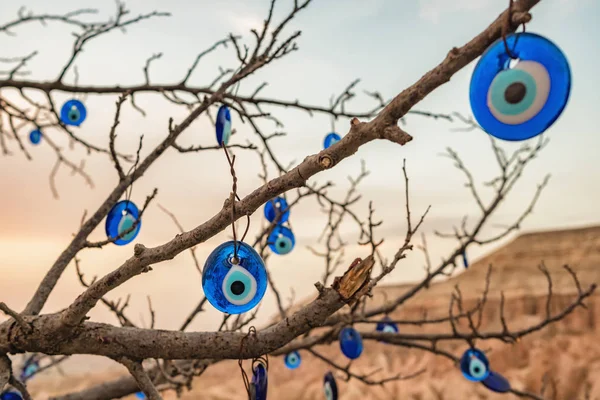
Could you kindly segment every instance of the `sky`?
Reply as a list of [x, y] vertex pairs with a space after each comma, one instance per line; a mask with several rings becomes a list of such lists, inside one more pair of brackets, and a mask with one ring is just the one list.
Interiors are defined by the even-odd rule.
[[[361, 1], [316, 0], [295, 19], [288, 31], [301, 30], [300, 50], [270, 65], [240, 84], [239, 94], [250, 94], [263, 81], [270, 83], [261, 93], [266, 97], [300, 101], [307, 104], [324, 105], [356, 78], [362, 79], [356, 97], [347, 108], [359, 112], [375, 106], [362, 90], [379, 91], [385, 99], [392, 97], [439, 63], [451, 48], [466, 43], [496, 18], [509, 2], [486, 0], [383, 0]], [[493, 217], [487, 235], [512, 222], [526, 206], [545, 173], [553, 175], [533, 214], [521, 226], [527, 231], [599, 224], [600, 172], [597, 155], [600, 139], [596, 121], [600, 84], [597, 72], [600, 3], [592, 0], [543, 0], [535, 9], [527, 30], [547, 36], [566, 53], [572, 70], [573, 84], [569, 104], [559, 119], [546, 133], [551, 143], [529, 167], [512, 195]], [[360, 187], [363, 197], [354, 210], [365, 217], [371, 200], [383, 222], [378, 234], [386, 239], [381, 251], [390, 259], [402, 242], [406, 228], [402, 161], [405, 157], [410, 178], [412, 214], [416, 216], [432, 205], [423, 228], [434, 263], [455, 247], [455, 242], [434, 237], [433, 230], [451, 231], [465, 213], [476, 219], [478, 210], [464, 185], [464, 178], [442, 154], [449, 145], [459, 153], [480, 184], [498, 173], [487, 135], [480, 131], [454, 131], [463, 125], [409, 115], [405, 128], [415, 139], [404, 148], [383, 140], [364, 145], [354, 157], [309, 182], [337, 182], [331, 193], [341, 199], [348, 186], [347, 176], [359, 174], [361, 158], [371, 173]], [[56, 182], [61, 199], [53, 199], [47, 179], [56, 158], [45, 143], [29, 149], [34, 159], [29, 162], [13, 145], [14, 155], [0, 157], [0, 299], [16, 310], [24, 307], [45, 273], [76, 232], [85, 209], [92, 213], [118, 181], [110, 160], [106, 155], [87, 155], [78, 146], [71, 150], [60, 131], [47, 132], [76, 161], [83, 159], [95, 185], [94, 189], [62, 167]], [[153, 83], [178, 83], [198, 53], [232, 32], [251, 44], [249, 29], [260, 26], [270, 3], [266, 0], [185, 1], [131, 0], [126, 3], [133, 15], [154, 10], [172, 12], [172, 17], [149, 20], [91, 41], [77, 62], [80, 84], [122, 85], [143, 83], [143, 67], [148, 56], [162, 51], [163, 57], [152, 65], [150, 73]], [[135, 242], [154, 247], [173, 238], [178, 230], [158, 204], [174, 213], [187, 231], [218, 213], [232, 186], [222, 152], [180, 153], [170, 149], [133, 188], [132, 200], [140, 204], [156, 186], [160, 194], [145, 214], [142, 229]], [[201, 279], [187, 252], [126, 283], [108, 296], [112, 299], [132, 293], [130, 315], [134, 321], [147, 324], [146, 295], [151, 295], [159, 329], [176, 329], [202, 296]], [[306, 246], [314, 246], [327, 220], [316, 202], [311, 198], [294, 210], [290, 219], [297, 238], [296, 249], [285, 257], [272, 256], [268, 264], [283, 298], [290, 298], [293, 289], [296, 300], [314, 295], [314, 284], [322, 275], [323, 261], [310, 253]], [[71, 53], [73, 27], [51, 22], [45, 27], [34, 22], [14, 30], [15, 36], [0, 34], [1, 57], [23, 56], [35, 50], [40, 53], [30, 62], [28, 79], [54, 80]], [[123, 152], [135, 152], [140, 134], [144, 134], [144, 155], [166, 134], [169, 116], [180, 122], [188, 113], [154, 94], [137, 96], [136, 101], [149, 114], [144, 118], [128, 104], [123, 108], [116, 146]], [[287, 135], [270, 142], [284, 164], [296, 163], [321, 150], [323, 136], [330, 130], [330, 117], [295, 110], [270, 108], [284, 122]], [[473, 62], [414, 108], [419, 110], [470, 115], [468, 88]], [[0, 1], [0, 25], [14, 18], [20, 5], [39, 13], [64, 13], [80, 8], [100, 8], [95, 20], [114, 13], [114, 1], [66, 0], [55, 2], [36, 0], [13, 2]], [[106, 148], [117, 97], [91, 95], [85, 98], [89, 116], [77, 133], [94, 144]], [[87, 280], [111, 272], [132, 255], [133, 245], [85, 251], [79, 256]], [[70, 264], [43, 311], [54, 312], [70, 304], [83, 290]], [[243, 197], [259, 185], [260, 162], [255, 153], [237, 150], [239, 194]], [[190, 80], [190, 84], [205, 85], [217, 75], [219, 66], [236, 67], [231, 47], [207, 56]], [[423, 275], [424, 256], [415, 250], [384, 282], [390, 283], [415, 281]], [[183, 134], [179, 143], [213, 145], [215, 133], [207, 118], [202, 118]], [[357, 245], [357, 226], [346, 223], [342, 233], [349, 243], [346, 260], [365, 255], [365, 248]], [[210, 307], [191, 325], [192, 330], [216, 329], [221, 319], [218, 312]], [[234, 117], [235, 134], [230, 143], [257, 141], [251, 127], [239, 123]], [[228, 229], [197, 248], [201, 263], [215, 246], [230, 237]], [[262, 304], [260, 322], [270, 318], [276, 307], [270, 290]], [[94, 320], [116, 322], [100, 304], [91, 314]], [[252, 218], [250, 238], [260, 229], [263, 211], [259, 208]], [[502, 243], [468, 250], [472, 261]], [[349, 129], [348, 119], [336, 120], [334, 129], [344, 135]], [[278, 0], [276, 18], [291, 7], [293, 1]], [[58, 105], [71, 97], [68, 93], [53, 93]], [[103, 223], [89, 239], [104, 240]], [[260, 125], [269, 133], [277, 129], [268, 122]], [[515, 150], [518, 144], [502, 142], [504, 149]], [[75, 77], [71, 71], [64, 79], [72, 83]]]

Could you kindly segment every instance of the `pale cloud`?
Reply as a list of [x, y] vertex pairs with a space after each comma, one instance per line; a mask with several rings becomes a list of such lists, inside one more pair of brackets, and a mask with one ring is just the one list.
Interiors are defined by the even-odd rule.
[[469, 12], [481, 10], [486, 8], [493, 4], [493, 0], [456, 0], [452, 1], [444, 0], [419, 0], [419, 8], [418, 12], [421, 19], [436, 24], [439, 22], [442, 15], [454, 13], [461, 11], [465, 11]]

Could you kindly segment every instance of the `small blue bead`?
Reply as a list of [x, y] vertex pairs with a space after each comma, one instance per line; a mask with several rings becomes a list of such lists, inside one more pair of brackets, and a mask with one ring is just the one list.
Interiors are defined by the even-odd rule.
[[330, 132], [332, 133], [327, 134], [324, 139], [324, 148], [327, 149], [327, 148], [341, 140], [341, 136], [334, 132]]
[[290, 214], [287, 201], [282, 197], [277, 197], [277, 198], [270, 200], [265, 203], [264, 210], [264, 214], [267, 221], [272, 222], [274, 221], [277, 215], [275, 210], [279, 210], [283, 213], [277, 223], [281, 224], [288, 221]]
[[340, 331], [339, 337], [340, 347], [343, 354], [350, 359], [354, 359], [358, 358], [361, 354], [363, 350], [363, 346], [361, 334], [352, 327], [346, 327]]
[[82, 102], [76, 99], [72, 99], [64, 103], [61, 109], [60, 116], [61, 121], [66, 125], [76, 126], [80, 126], [87, 116], [86, 108]]
[[39, 144], [41, 141], [42, 136], [42, 132], [40, 130], [36, 129], [36, 130], [31, 131], [29, 137], [30, 142], [35, 145]]
[[479, 382], [485, 379], [489, 374], [489, 362], [484, 353], [480, 350], [472, 347], [464, 352], [460, 360], [460, 368], [465, 378], [471, 381]]
[[[132, 201], [124, 200], [119, 202], [111, 209], [106, 218], [105, 231], [108, 238], [114, 238], [118, 237], [120, 233], [124, 232], [133, 225], [133, 224], [139, 217], [139, 211], [136, 205]], [[142, 222], [140, 219], [135, 228], [130, 232], [113, 242], [120, 246], [125, 245], [133, 241], [137, 236], [141, 228]], [[122, 215], [124, 211], [126, 215]]]
[[277, 225], [272, 231], [267, 240], [269, 247], [274, 253], [279, 255], [283, 255], [287, 254], [291, 252], [295, 246], [295, 237], [292, 231], [288, 228], [281, 225]]
[[228, 144], [231, 134], [232, 130], [231, 125], [231, 116], [229, 108], [225, 105], [222, 105], [219, 109], [217, 113], [216, 121], [215, 125], [217, 142], [221, 147]]
[[293, 351], [285, 355], [284, 362], [286, 367], [290, 369], [295, 369], [299, 367], [301, 363], [301, 357], [298, 351]]
[[267, 400], [268, 378], [267, 370], [265, 366], [262, 362], [258, 362], [253, 369], [253, 374], [252, 378], [251, 383], [254, 389], [254, 395], [253, 400]]
[[323, 384], [323, 388], [326, 400], [338, 400], [338, 390], [337, 386], [336, 381], [331, 371], [330, 371], [325, 374]]

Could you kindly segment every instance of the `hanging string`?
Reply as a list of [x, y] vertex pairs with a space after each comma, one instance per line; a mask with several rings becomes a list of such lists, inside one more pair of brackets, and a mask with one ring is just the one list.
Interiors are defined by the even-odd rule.
[[[510, 49], [507, 42], [506, 37], [511, 28], [512, 24], [513, 11], [514, 5], [514, 0], [509, 0], [509, 4], [508, 11], [504, 26], [502, 28], [502, 38], [504, 45], [506, 54], [513, 60], [517, 60], [518, 56]], [[516, 47], [519, 37], [517, 34], [513, 45], [513, 49]], [[522, 25], [522, 33], [526, 32], [526, 26], [524, 21], [521, 25]]]
[[[230, 197], [231, 205], [231, 221], [234, 244], [234, 256], [232, 261], [235, 265], [239, 262], [238, 253], [238, 249], [239, 249], [236, 231], [235, 222], [235, 217], [236, 213], [235, 206], [235, 200], [240, 201], [241, 200], [237, 193], [237, 177], [235, 171], [234, 164], [236, 156], [234, 154], [231, 158], [226, 146], [224, 143], [223, 147], [226, 157], [230, 167], [230, 173], [232, 177], [232, 192]], [[247, 222], [245, 231], [240, 241], [243, 242], [249, 230], [250, 220], [250, 216], [246, 213]]]
[[[238, 361], [238, 364], [240, 368], [243, 380], [249, 399], [251, 399], [250, 380], [248, 376], [243, 367], [243, 354], [245, 350], [246, 346], [246, 342], [250, 335], [255, 336], [256, 334], [256, 329], [254, 326], [250, 326], [248, 332], [242, 339], [240, 343], [240, 357]], [[253, 367], [254, 365], [254, 359], [253, 361]]]

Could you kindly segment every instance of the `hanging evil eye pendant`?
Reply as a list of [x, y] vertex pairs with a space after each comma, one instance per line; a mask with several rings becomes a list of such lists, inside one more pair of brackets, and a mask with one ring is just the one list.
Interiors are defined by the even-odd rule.
[[42, 132], [38, 129], [37, 129], [30, 132], [29, 137], [30, 142], [35, 145], [39, 144], [41, 141], [42, 136]]
[[460, 369], [466, 379], [476, 382], [480, 382], [489, 376], [489, 363], [487, 358], [483, 352], [475, 348], [466, 350], [460, 360]]
[[299, 367], [301, 363], [301, 357], [298, 351], [293, 351], [285, 355], [284, 362], [286, 367], [290, 369], [295, 369]]
[[279, 219], [277, 223], [280, 224], [288, 221], [290, 212], [287, 201], [282, 197], [277, 197], [277, 198], [270, 200], [265, 204], [264, 209], [264, 213], [265, 217], [269, 222], [273, 222], [277, 216], [277, 212], [283, 212]]
[[464, 251], [463, 249], [462, 258], [464, 267], [466, 270], [469, 266], [469, 265], [466, 253], [466, 248]]
[[208, 257], [204, 266], [202, 278], [202, 285], [206, 298], [215, 308], [224, 313], [231, 314], [238, 314], [246, 312], [252, 309], [262, 300], [267, 288], [267, 278], [265, 266], [259, 254], [248, 244], [237, 241], [237, 261], [234, 257], [234, 240], [219, 245]]
[[500, 38], [486, 50], [475, 67], [470, 84], [470, 103], [475, 118], [484, 131], [497, 138], [509, 141], [519, 141], [529, 139], [542, 133], [551, 126], [561, 114], [567, 103], [571, 87], [571, 74], [568, 62], [564, 54], [554, 43], [539, 35], [531, 33], [519, 33], [506, 36], [506, 43], [513, 57], [516, 57], [516, 64], [511, 66], [511, 57], [506, 51], [504, 41]]
[[385, 316], [381, 321], [377, 323], [376, 330], [376, 331], [386, 333], [396, 333], [400, 332], [396, 324], [387, 316]]
[[327, 372], [324, 378], [323, 388], [326, 400], [338, 400], [338, 391], [336, 381], [332, 373], [333, 372]]
[[275, 254], [284, 255], [290, 253], [293, 249], [295, 245], [295, 237], [292, 231], [288, 228], [281, 225], [277, 225], [273, 230], [269, 236], [267, 240], [269, 247]]
[[354, 359], [358, 358], [361, 354], [363, 350], [363, 346], [361, 334], [352, 327], [346, 327], [340, 331], [339, 337], [340, 347], [343, 354], [350, 359]]
[[30, 378], [38, 371], [39, 367], [39, 365], [37, 361], [31, 361], [31, 362], [25, 365], [22, 372], [21, 373], [20, 380], [25, 381]]
[[107, 237], [112, 239], [119, 237], [114, 243], [121, 246], [129, 243], [135, 239], [139, 232], [141, 227], [141, 220], [138, 221], [136, 226], [131, 231], [120, 237], [121, 234], [129, 230], [140, 217], [138, 208], [132, 201], [124, 200], [119, 202], [111, 209], [106, 218], [105, 230]]
[[8, 390], [1, 393], [0, 394], [0, 400], [23, 400], [21, 393], [15, 390]]
[[511, 388], [510, 384], [507, 379], [498, 373], [493, 371], [490, 371], [488, 376], [481, 382], [485, 387], [494, 392], [500, 393], [504, 393], [509, 392]]
[[268, 378], [267, 369], [265, 364], [261, 361], [257, 361], [253, 369], [253, 374], [250, 387], [251, 397], [252, 400], [267, 400]]
[[341, 140], [341, 136], [334, 132], [330, 132], [332, 133], [327, 134], [324, 139], [324, 149], [328, 148], [332, 145], [340, 141]]
[[216, 131], [216, 136], [219, 146], [227, 145], [229, 141], [231, 134], [231, 116], [229, 108], [225, 105], [222, 105], [219, 109], [217, 113], [216, 121], [215, 125]]
[[81, 101], [74, 99], [68, 101], [62, 106], [60, 116], [61, 121], [66, 125], [76, 126], [80, 126], [82, 122], [86, 119], [87, 113], [86, 109], [84, 105]]

